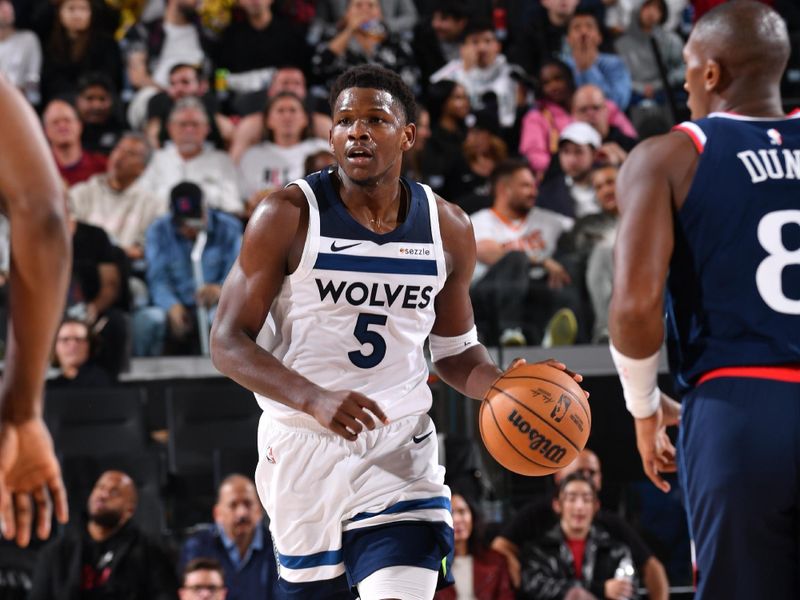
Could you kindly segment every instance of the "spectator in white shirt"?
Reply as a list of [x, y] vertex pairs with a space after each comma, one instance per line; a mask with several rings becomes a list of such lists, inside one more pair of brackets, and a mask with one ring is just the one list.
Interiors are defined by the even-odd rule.
[[136, 181], [144, 171], [153, 151], [143, 134], [127, 133], [119, 141], [110, 154], [106, 173], [95, 175], [85, 182], [77, 184], [68, 190], [72, 213], [76, 219], [102, 228], [108, 233], [114, 244], [121, 247], [132, 261], [143, 258], [145, 233], [148, 226], [159, 216], [167, 212], [167, 201], [136, 185]]
[[329, 141], [311, 137], [309, 127], [310, 119], [301, 99], [291, 92], [282, 92], [269, 99], [264, 114], [264, 121], [267, 134], [267, 140], [248, 149], [241, 158], [238, 169], [240, 190], [246, 199], [249, 212], [253, 209], [260, 199], [270, 192], [283, 187], [292, 181], [305, 175], [304, 162], [307, 156], [316, 152], [329, 150]]
[[487, 109], [495, 102], [498, 121], [503, 128], [510, 128], [515, 124], [517, 103], [517, 83], [512, 77], [513, 69], [501, 52], [501, 46], [496, 36], [493, 23], [489, 21], [477, 20], [468, 25], [461, 48], [461, 58], [449, 62], [431, 76], [430, 81], [434, 83], [443, 80], [452, 80], [462, 85], [467, 91], [473, 109]]
[[139, 185], [153, 192], [165, 203], [172, 188], [181, 181], [190, 181], [200, 186], [209, 207], [237, 215], [242, 213], [243, 206], [237, 184], [235, 167], [227, 154], [214, 148], [205, 142], [209, 132], [208, 117], [202, 103], [195, 97], [187, 97], [177, 101], [169, 116], [167, 127], [170, 141], [161, 149], [157, 151], [141, 178]]
[[0, 0], [0, 73], [4, 74], [14, 86], [22, 90], [31, 104], [38, 105], [40, 100], [39, 85], [42, 57], [41, 45], [35, 34], [29, 31], [18, 31], [15, 27], [15, 12], [13, 3], [9, 0]]

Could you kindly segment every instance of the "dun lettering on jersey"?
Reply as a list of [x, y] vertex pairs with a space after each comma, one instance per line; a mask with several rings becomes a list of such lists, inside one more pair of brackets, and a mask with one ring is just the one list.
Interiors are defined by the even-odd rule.
[[753, 184], [761, 183], [769, 179], [800, 179], [800, 150], [778, 149], [762, 149], [757, 151], [747, 150], [738, 153], [737, 156], [745, 166]]
[[353, 306], [391, 307], [396, 304], [405, 309], [425, 309], [430, 303], [433, 286], [424, 286], [399, 284], [379, 283], [366, 284], [362, 282], [333, 281], [329, 280], [324, 282], [318, 278], [314, 278], [319, 292], [320, 301], [325, 301], [329, 296], [333, 303], [337, 304], [341, 300]]

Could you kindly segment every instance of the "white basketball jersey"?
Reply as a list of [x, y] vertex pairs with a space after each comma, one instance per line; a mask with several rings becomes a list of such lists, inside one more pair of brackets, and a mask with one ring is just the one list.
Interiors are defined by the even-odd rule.
[[[346, 209], [333, 186], [329, 169], [292, 182], [303, 190], [309, 206], [308, 231], [301, 260], [296, 270], [285, 278], [280, 291], [271, 308], [270, 317], [257, 341], [285, 365], [325, 389], [357, 391], [377, 401], [390, 420], [427, 412], [431, 404], [431, 394], [427, 384], [428, 370], [422, 347], [435, 321], [434, 299], [446, 280], [446, 268], [435, 197], [427, 186], [403, 180], [411, 196], [407, 219], [394, 230], [385, 234], [377, 234], [357, 222]], [[261, 407], [271, 418], [320, 430], [320, 426], [313, 417], [265, 397], [256, 395]]]

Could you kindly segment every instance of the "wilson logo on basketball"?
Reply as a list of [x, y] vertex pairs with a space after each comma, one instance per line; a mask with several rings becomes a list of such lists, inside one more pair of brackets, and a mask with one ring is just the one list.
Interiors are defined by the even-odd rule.
[[507, 418], [520, 432], [528, 437], [530, 441], [529, 449], [537, 451], [550, 461], [554, 463], [560, 463], [566, 453], [566, 449], [559, 445], [555, 444], [548, 438], [530, 425], [514, 408]]

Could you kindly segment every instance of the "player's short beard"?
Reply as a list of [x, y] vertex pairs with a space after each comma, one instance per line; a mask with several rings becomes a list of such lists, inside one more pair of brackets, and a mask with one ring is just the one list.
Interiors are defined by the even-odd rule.
[[104, 510], [89, 513], [89, 520], [94, 523], [106, 529], [117, 529], [122, 523], [123, 515], [122, 511]]

